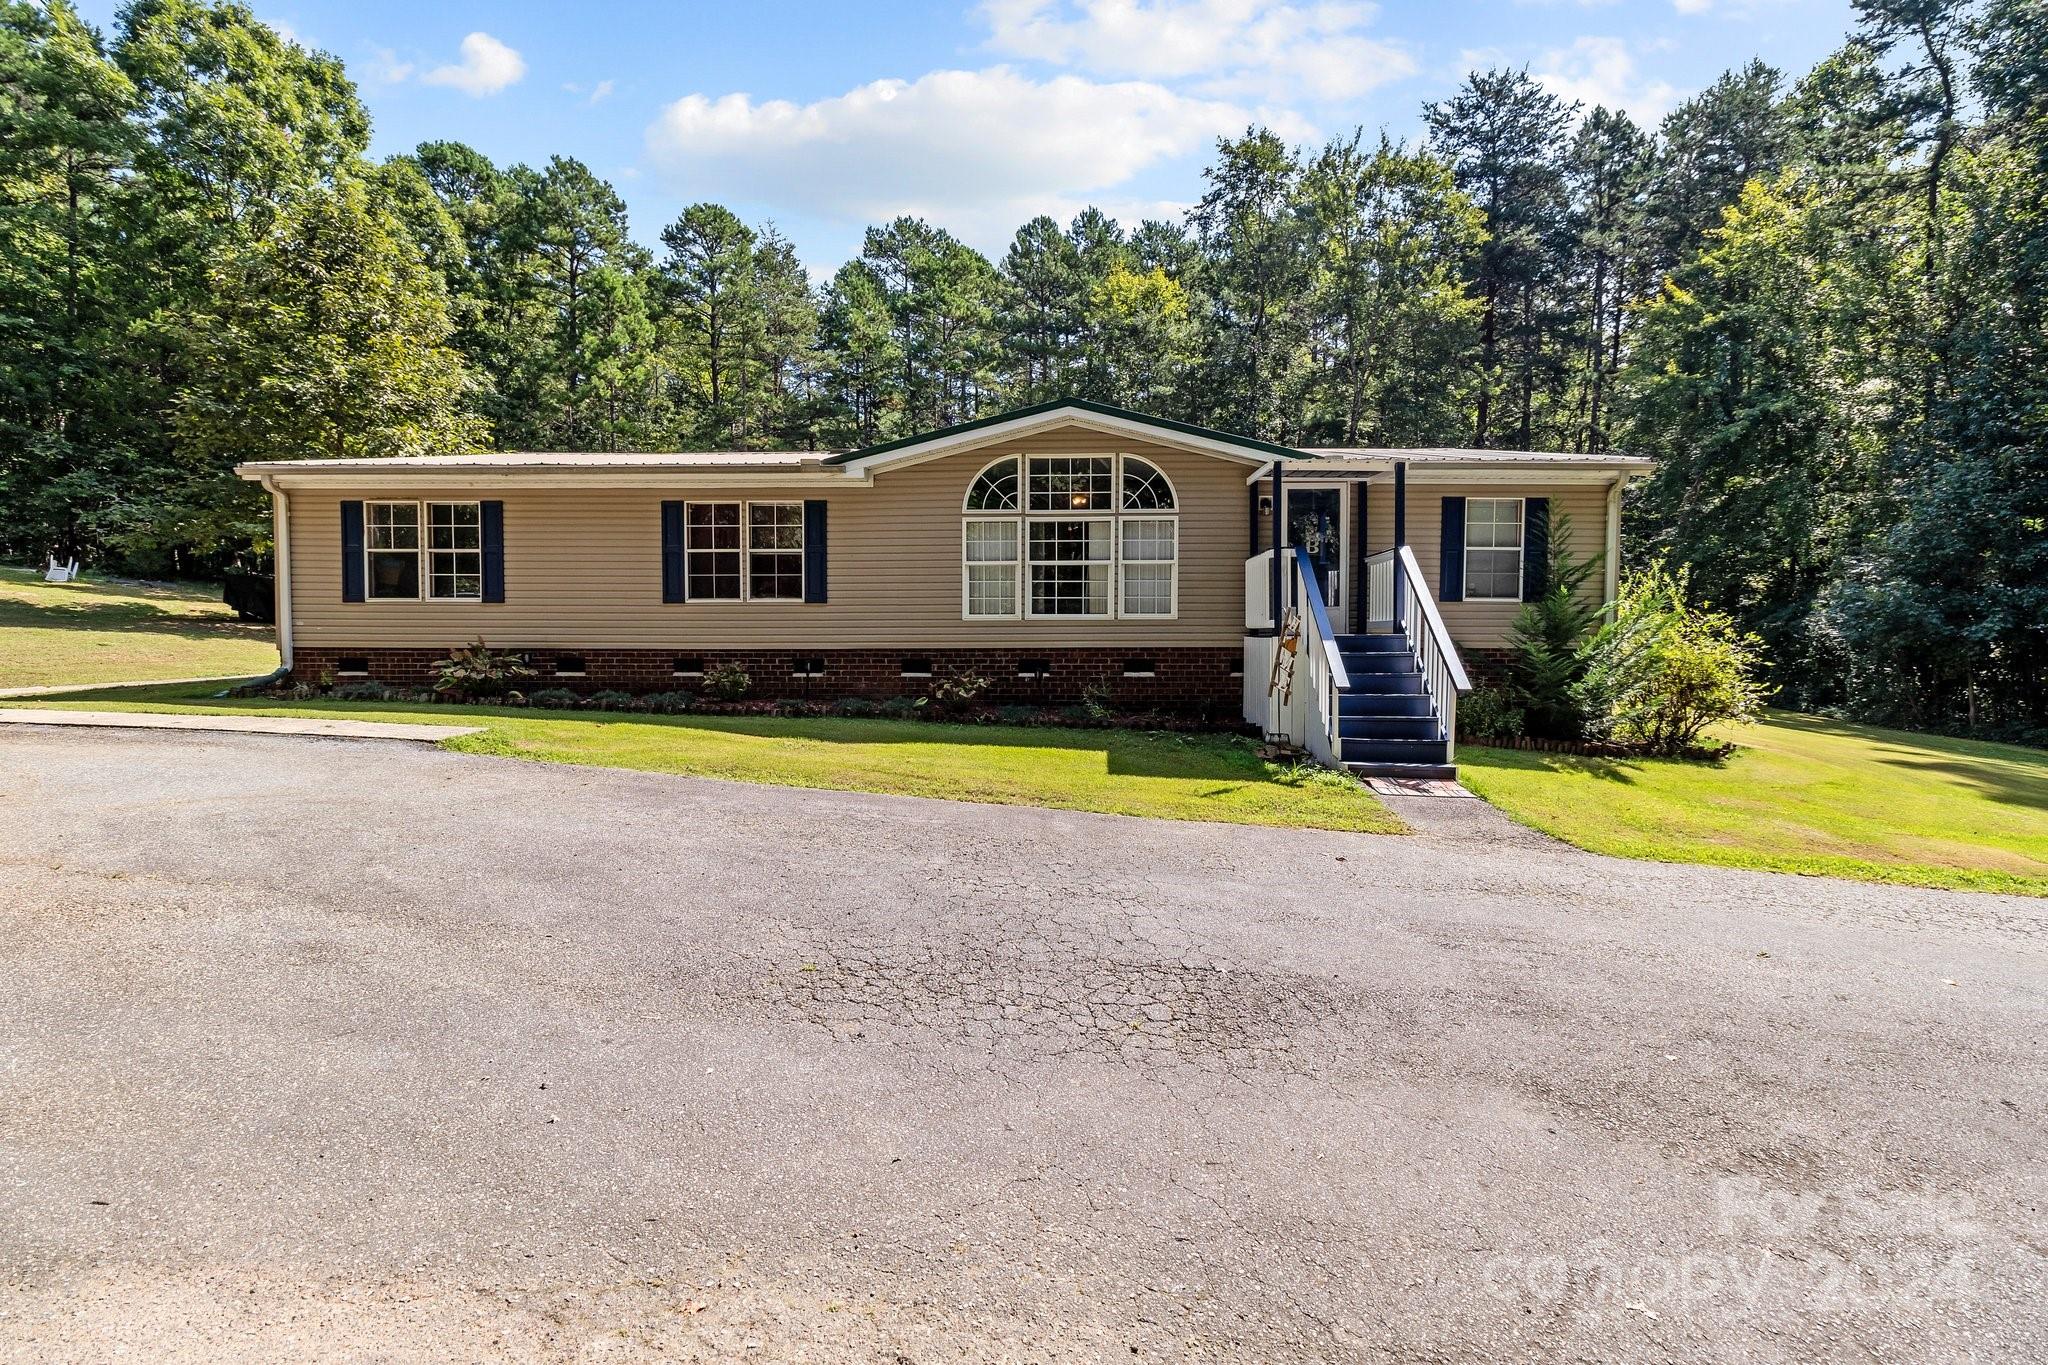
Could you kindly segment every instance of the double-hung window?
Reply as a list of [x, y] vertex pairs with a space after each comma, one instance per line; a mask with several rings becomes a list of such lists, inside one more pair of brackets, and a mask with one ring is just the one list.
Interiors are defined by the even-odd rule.
[[803, 601], [804, 592], [803, 567], [804, 535], [803, 505], [799, 502], [689, 502], [685, 510], [685, 567], [688, 601]]
[[1466, 504], [1465, 550], [1465, 600], [1521, 600], [1523, 572], [1524, 503], [1520, 498], [1493, 499], [1469, 498]]
[[482, 600], [482, 548], [481, 505], [476, 502], [380, 502], [365, 503], [365, 597], [375, 600]]
[[1083, 519], [1033, 519], [1027, 520], [1029, 589], [1028, 606], [1030, 616], [1064, 616], [1105, 617], [1111, 615], [1110, 593], [1114, 532], [1112, 518]]
[[963, 615], [968, 619], [1172, 617], [1177, 613], [1177, 506], [1171, 484], [1155, 465], [1130, 455], [1005, 456], [985, 466], [970, 485], [963, 509]]

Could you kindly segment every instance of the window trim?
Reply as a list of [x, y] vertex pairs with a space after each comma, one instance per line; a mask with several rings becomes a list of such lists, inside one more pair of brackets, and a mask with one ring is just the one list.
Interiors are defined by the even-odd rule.
[[[1063, 515], [1039, 515], [1025, 518], [1020, 543], [1020, 562], [1024, 568], [1020, 605], [1025, 619], [1060, 621], [1095, 621], [1116, 619], [1119, 602], [1119, 578], [1121, 563], [1121, 519], [1115, 512], [1097, 512], [1088, 513], [1075, 512]], [[1032, 569], [1039, 565], [1080, 564], [1091, 567], [1099, 565], [1107, 571], [1104, 612], [1064, 613], [1035, 611], [1032, 606]], [[1031, 554], [1029, 531], [1031, 523], [1055, 524], [1064, 522], [1108, 524], [1109, 555], [1103, 560], [1035, 560]]]
[[[1178, 487], [1167, 470], [1150, 457], [1119, 451], [1035, 455], [1025, 451], [1012, 451], [989, 459], [971, 474], [961, 498], [961, 620], [972, 622], [1017, 621], [1092, 622], [1125, 619], [1144, 622], [1167, 622], [1179, 620], [1182, 540], [1178, 530], [1182, 511]], [[1106, 564], [1111, 575], [1106, 613], [1043, 613], [1032, 610], [1030, 523], [1052, 521], [1108, 521], [1111, 525], [1109, 559], [1082, 562]], [[1123, 533], [1126, 519], [1173, 522], [1174, 556], [1170, 561], [1128, 561], [1170, 564], [1169, 613], [1132, 613], [1125, 609]], [[966, 528], [973, 522], [1004, 522], [1016, 525], [1017, 556], [1013, 562], [1015, 611], [1001, 614], [971, 612]], [[1029, 490], [1033, 459], [1101, 459], [1110, 459], [1110, 508], [1031, 510]], [[1164, 484], [1173, 506], [1165, 509], [1126, 508], [1124, 488], [1126, 460], [1138, 460], [1150, 468]], [[968, 505], [973, 492], [990, 470], [1009, 461], [1016, 463], [1017, 508], [1004, 510], [976, 509]]]
[[[365, 604], [378, 602], [483, 603], [483, 557], [482, 498], [401, 499], [382, 498], [363, 500], [363, 600]], [[474, 551], [445, 551], [441, 553], [471, 553], [477, 556], [478, 591], [474, 594], [435, 594], [432, 588], [431, 508], [466, 506], [476, 508], [478, 544]], [[415, 509], [417, 545], [410, 551], [376, 548], [372, 542], [372, 508], [409, 506]], [[400, 554], [411, 553], [416, 561], [416, 592], [411, 595], [378, 594], [374, 591], [375, 579], [371, 571], [371, 555], [376, 554]]]
[[[763, 550], [763, 554], [797, 555], [801, 564], [805, 548], [802, 499], [778, 497], [756, 499], [717, 498], [685, 499], [683, 515], [683, 576], [686, 598], [678, 606], [730, 607], [751, 605], [773, 607], [805, 605], [802, 587], [794, 597], [755, 597], [752, 593], [751, 579], [752, 557], [755, 551], [751, 545], [751, 509], [755, 504], [793, 507], [798, 510], [797, 526], [799, 543], [796, 549]], [[740, 596], [734, 598], [700, 597], [689, 591], [691, 554], [730, 553], [714, 550], [693, 550], [689, 543], [690, 508], [697, 506], [737, 505], [739, 509]]]
[[[1469, 602], [1520, 602], [1522, 598], [1520, 586], [1526, 573], [1527, 539], [1527, 497], [1468, 497], [1466, 501], [1466, 514], [1462, 555], [1464, 586], [1463, 600]], [[1516, 591], [1511, 597], [1481, 596], [1472, 591], [1474, 580], [1469, 557], [1473, 549], [1498, 550], [1509, 548], [1500, 546], [1474, 547], [1471, 542], [1473, 519], [1471, 514], [1472, 506], [1476, 502], [1516, 504], [1520, 536], [1514, 551], [1517, 556]]]
[[[1022, 517], [1013, 514], [993, 515], [971, 513], [963, 517], [961, 525], [961, 611], [963, 620], [980, 622], [1024, 619], [1024, 568], [1027, 550]], [[968, 530], [977, 522], [995, 522], [1015, 527], [1014, 557], [1007, 562], [1011, 571], [1012, 593], [1015, 609], [1006, 613], [977, 613], [972, 611], [971, 569], [975, 565], [1001, 564], [1006, 562], [989, 560], [971, 561], [968, 557]]]
[[[1181, 539], [1179, 535], [1179, 519], [1176, 514], [1158, 513], [1133, 513], [1117, 518], [1115, 557], [1114, 607], [1118, 618], [1145, 621], [1177, 620], [1179, 612], [1179, 574]], [[1166, 613], [1136, 612], [1129, 610], [1125, 602], [1126, 568], [1132, 565], [1167, 565], [1170, 569], [1168, 598], [1170, 607]], [[1171, 560], [1127, 560], [1124, 556], [1124, 526], [1131, 521], [1155, 521], [1168, 523], [1172, 526], [1173, 556]]]

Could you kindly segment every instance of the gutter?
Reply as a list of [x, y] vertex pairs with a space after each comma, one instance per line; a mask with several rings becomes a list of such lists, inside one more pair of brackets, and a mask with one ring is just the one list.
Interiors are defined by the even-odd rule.
[[272, 679], [288, 676], [293, 666], [292, 605], [288, 494], [274, 482], [270, 473], [258, 475], [258, 481], [271, 494], [273, 508], [275, 580], [275, 611], [281, 666]]

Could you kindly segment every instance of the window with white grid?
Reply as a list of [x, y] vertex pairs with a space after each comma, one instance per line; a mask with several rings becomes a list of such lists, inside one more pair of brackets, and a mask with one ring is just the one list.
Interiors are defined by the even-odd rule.
[[1178, 502], [1171, 482], [1155, 464], [1131, 455], [1069, 456], [1008, 456], [992, 461], [976, 473], [963, 500], [963, 614], [967, 619], [1064, 618], [1173, 618], [1177, 613]]
[[1113, 520], [1101, 518], [1081, 520], [1052, 519], [1027, 521], [1028, 568], [1030, 589], [1029, 608], [1032, 616], [1110, 616], [1110, 574], [1113, 556]]
[[742, 566], [742, 504], [737, 502], [702, 503], [693, 501], [686, 506], [685, 543], [687, 598], [692, 601], [742, 600], [744, 593]]
[[748, 540], [748, 595], [751, 600], [798, 601], [803, 600], [803, 506], [800, 502], [780, 503], [755, 502], [747, 504]]
[[1121, 614], [1128, 617], [1169, 617], [1174, 615], [1177, 566], [1177, 522], [1171, 518], [1149, 517], [1126, 517], [1121, 522], [1120, 570], [1121, 578]]
[[964, 614], [971, 618], [1013, 618], [1019, 615], [1018, 591], [1020, 523], [1013, 519], [969, 519], [964, 527]]
[[1465, 600], [1520, 600], [1523, 580], [1523, 499], [1469, 499], [1466, 506], [1465, 555]]
[[427, 523], [428, 596], [439, 599], [480, 599], [482, 594], [482, 547], [481, 504], [474, 502], [426, 503]]

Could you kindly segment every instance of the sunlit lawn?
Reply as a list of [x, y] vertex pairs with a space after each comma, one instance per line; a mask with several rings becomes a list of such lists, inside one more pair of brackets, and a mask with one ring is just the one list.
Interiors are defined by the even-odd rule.
[[1725, 736], [1741, 747], [1721, 766], [1664, 760], [1621, 761], [1462, 746], [1457, 755], [1464, 784], [1519, 821], [1597, 853], [1949, 887], [2048, 896], [2048, 751], [1914, 734], [1777, 712], [1762, 724], [1731, 729]]
[[485, 732], [444, 742], [451, 750], [554, 762], [617, 767], [804, 787], [842, 789], [1180, 819], [1369, 832], [1398, 832], [1401, 823], [1357, 783], [1335, 774], [1263, 761], [1250, 740], [1232, 736], [992, 725], [954, 725], [889, 719], [659, 716], [483, 707], [409, 707], [401, 703], [305, 702], [209, 697], [202, 687], [102, 694], [90, 700], [33, 703], [88, 709], [220, 711], [484, 725]]
[[265, 674], [278, 666], [273, 627], [237, 621], [213, 588], [195, 585], [160, 586], [126, 582], [43, 583], [34, 570], [0, 569], [0, 687], [101, 683], [172, 678]]

